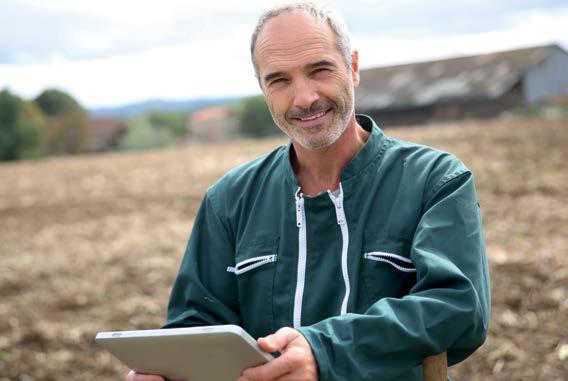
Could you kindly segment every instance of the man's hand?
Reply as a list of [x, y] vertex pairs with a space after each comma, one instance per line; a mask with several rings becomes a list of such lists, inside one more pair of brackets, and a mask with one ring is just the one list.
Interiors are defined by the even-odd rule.
[[290, 328], [282, 328], [274, 334], [258, 339], [258, 343], [261, 348], [268, 352], [280, 352], [281, 356], [261, 366], [246, 369], [238, 380], [239, 381], [316, 381], [319, 379], [318, 374], [318, 368], [310, 346], [304, 336], [294, 329]]
[[131, 370], [127, 375], [125, 380], [128, 381], [165, 381], [163, 377], [155, 375], [151, 375], [135, 373], [135, 372]]

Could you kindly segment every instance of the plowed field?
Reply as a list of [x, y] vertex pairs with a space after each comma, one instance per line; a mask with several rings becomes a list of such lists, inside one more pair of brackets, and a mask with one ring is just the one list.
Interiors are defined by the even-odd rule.
[[[127, 369], [94, 344], [93, 338], [98, 330], [155, 329], [163, 323], [170, 287], [179, 265], [194, 217], [205, 190], [225, 171], [286, 141], [282, 140], [264, 140], [146, 152], [50, 159], [42, 161], [0, 164], [0, 381], [63, 380], [122, 380]], [[450, 375], [457, 380], [568, 380], [568, 120], [508, 120], [386, 130], [390, 135], [455, 152], [475, 173], [484, 220], [493, 282], [493, 318], [487, 343], [464, 363], [450, 368]]]

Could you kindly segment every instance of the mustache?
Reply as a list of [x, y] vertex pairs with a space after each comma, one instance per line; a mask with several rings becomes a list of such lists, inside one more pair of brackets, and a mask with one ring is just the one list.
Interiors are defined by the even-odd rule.
[[326, 111], [330, 109], [335, 108], [335, 104], [328, 100], [320, 100], [322, 99], [314, 101], [309, 108], [302, 108], [298, 107], [291, 110], [286, 113], [286, 119], [299, 118], [303, 118], [322, 112]]

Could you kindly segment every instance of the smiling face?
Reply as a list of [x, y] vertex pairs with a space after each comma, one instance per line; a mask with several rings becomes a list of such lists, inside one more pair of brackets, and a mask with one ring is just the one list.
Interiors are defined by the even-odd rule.
[[351, 66], [349, 69], [338, 49], [335, 34], [327, 24], [301, 11], [293, 11], [279, 15], [267, 22], [258, 37], [254, 53], [258, 67], [260, 84], [275, 123], [295, 142], [308, 149], [322, 149], [332, 144], [340, 137], [354, 117], [354, 87], [359, 84], [357, 52], [353, 53]]

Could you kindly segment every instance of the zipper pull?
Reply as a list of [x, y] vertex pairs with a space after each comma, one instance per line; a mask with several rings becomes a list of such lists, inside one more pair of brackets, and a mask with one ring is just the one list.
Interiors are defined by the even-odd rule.
[[343, 209], [343, 192], [341, 183], [339, 183], [339, 193], [336, 197], [330, 190], [327, 191], [335, 207], [337, 220], [338, 225], [342, 225], [346, 223], [345, 218], [345, 213]]
[[336, 202], [337, 221], [338, 225], [346, 224], [345, 223], [345, 218], [344, 220], [345, 214], [343, 210], [343, 198], [341, 193], [336, 200], [337, 204]]
[[301, 192], [301, 188], [298, 188], [298, 189], [295, 195], [296, 203], [296, 217], [297, 227], [301, 227], [303, 223], [303, 214], [304, 202], [303, 195]]

